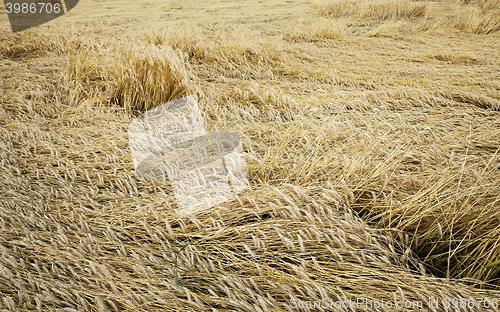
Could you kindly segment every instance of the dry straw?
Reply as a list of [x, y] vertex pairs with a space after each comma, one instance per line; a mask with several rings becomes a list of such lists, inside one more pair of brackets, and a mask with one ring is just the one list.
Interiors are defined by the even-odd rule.
[[[323, 299], [422, 302], [422, 310], [431, 310], [428, 300], [439, 299], [441, 311], [483, 311], [484, 307], [443, 307], [445, 298], [486, 298], [490, 301], [499, 297], [500, 141], [498, 71], [498, 33], [494, 27], [473, 26], [497, 9], [492, 1], [448, 2], [353, 2], [357, 11], [338, 5], [342, 20], [337, 22], [307, 1], [290, 3], [283, 0], [278, 8], [290, 14], [276, 21], [262, 20], [248, 26], [232, 8], [209, 7], [229, 22], [213, 24], [213, 13], [177, 9], [168, 12], [181, 20], [187, 16], [200, 22], [195, 26], [159, 22], [153, 31], [149, 20], [132, 32], [126, 19], [111, 20], [100, 26], [89, 21], [67, 32], [56, 20], [51, 27], [64, 29], [48, 44], [49, 31], [30, 31], [15, 35], [1, 31], [0, 157], [0, 310], [12, 311], [291, 311], [290, 299], [318, 301]], [[127, 133], [131, 116], [191, 92], [205, 95], [199, 98], [207, 130], [238, 133], [249, 156], [249, 173], [252, 189], [215, 208], [184, 218], [175, 217], [176, 200], [169, 182], [142, 180], [134, 174]], [[459, 10], [480, 10], [462, 30], [457, 25]], [[264, 16], [273, 8], [253, 0], [246, 4]], [[368, 306], [344, 311], [373, 311]], [[338, 26], [342, 31], [341, 39], [334, 33]]]
[[162, 103], [166, 103], [189, 94], [193, 88], [189, 73], [181, 56], [169, 47], [159, 47], [150, 45], [142, 47], [123, 47], [116, 65], [117, 87], [114, 96], [115, 100], [127, 110], [131, 112], [135, 111], [144, 112]]
[[387, 2], [377, 1], [358, 1], [351, 0], [347, 1], [329, 1], [317, 4], [320, 8], [320, 14], [337, 18], [346, 17], [361, 19], [374, 18], [372, 19], [384, 20], [419, 17], [425, 15], [427, 8], [427, 4], [419, 2], [415, 3], [411, 1], [391, 1]]

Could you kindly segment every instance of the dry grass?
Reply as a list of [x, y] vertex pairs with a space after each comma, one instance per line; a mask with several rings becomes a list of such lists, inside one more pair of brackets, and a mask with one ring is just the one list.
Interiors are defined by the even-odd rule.
[[462, 0], [461, 3], [463, 4], [476, 6], [483, 10], [489, 10], [496, 9], [500, 9], [500, 4], [498, 1], [492, 0]]
[[[290, 311], [290, 299], [335, 301], [361, 298], [389, 301], [422, 301], [424, 311], [431, 299], [439, 299], [441, 311], [479, 311], [483, 308], [443, 307], [444, 298], [497, 298], [500, 294], [500, 80], [499, 39], [496, 1], [392, 2], [340, 1], [315, 4], [309, 1], [243, 2], [152, 2], [149, 7], [122, 1], [101, 1], [102, 7], [86, 2], [55, 22], [12, 36], [3, 20], [0, 25], [0, 186], [0, 309], [16, 311]], [[178, 97], [195, 93], [199, 98], [207, 130], [237, 133], [249, 155], [250, 190], [219, 206], [188, 217], [177, 217], [174, 194], [168, 182], [142, 180], [135, 176], [126, 131], [134, 115]], [[355, 311], [373, 311], [364, 305]]]
[[53, 51], [57, 50], [58, 44], [57, 46], [56, 37], [44, 36], [40, 36], [38, 30], [34, 29], [19, 33], [14, 34], [10, 31], [10, 27], [7, 25], [3, 25], [0, 29], [1, 34], [0, 39], [0, 58], [5, 59], [5, 58], [12, 59], [28, 56], [34, 57], [42, 55], [49, 51]]
[[500, 29], [500, 9], [497, 9], [491, 12], [483, 13], [475, 9], [470, 8], [466, 8], [459, 13], [457, 17], [454, 25], [457, 29], [469, 31], [473, 33], [480, 34], [487, 34], [499, 31]]
[[500, 30], [500, 7], [497, 1], [483, 0], [485, 1], [467, 1], [461, 3], [457, 1], [445, 1], [447, 15], [431, 10], [436, 6], [427, 2], [417, 1], [404, 1], [398, 0], [386, 2], [367, 0], [362, 1], [358, 0], [348, 0], [338, 1], [336, 0], [324, 2], [314, 2], [319, 14], [327, 17], [336, 18], [348, 18], [359, 21], [369, 21], [373, 22], [390, 20], [390, 22], [380, 25], [378, 29], [367, 33], [371, 36], [377, 36], [385, 32], [390, 33], [395, 31], [393, 27], [397, 20], [413, 20], [413, 27], [405, 27], [411, 29], [411, 31], [426, 31], [433, 28], [444, 27], [453, 27], [460, 30], [480, 34], [489, 34]]
[[128, 111], [135, 111], [144, 112], [157, 106], [190, 94], [193, 88], [189, 75], [183, 60], [171, 48], [159, 48], [155, 46], [146, 46], [144, 47], [135, 47], [122, 53], [117, 72], [117, 89], [114, 96], [117, 102], [121, 105]]
[[284, 38], [286, 41], [295, 42], [314, 42], [332, 40], [342, 40], [346, 38], [346, 24], [342, 20], [323, 19], [311, 24], [307, 23], [310, 21], [303, 21], [303, 25], [295, 30], [285, 35]]
[[65, 77], [66, 81], [76, 90], [84, 92], [100, 86], [108, 91], [94, 90], [93, 93], [101, 93], [107, 98], [106, 102], [116, 104], [122, 107], [130, 114], [137, 114], [195, 92], [193, 77], [186, 65], [182, 54], [169, 47], [160, 47], [153, 45], [142, 45], [140, 46], [102, 47], [100, 54], [88, 49], [79, 50], [74, 49], [67, 58]]
[[348, 0], [344, 1], [333, 1], [321, 2], [321, 4], [316, 4], [320, 9], [320, 14], [333, 17], [335, 18], [348, 17], [359, 19], [372, 19], [383, 20], [419, 17], [425, 15], [427, 8], [427, 4], [423, 2], [402, 1], [398, 0], [392, 1], [371, 1]]

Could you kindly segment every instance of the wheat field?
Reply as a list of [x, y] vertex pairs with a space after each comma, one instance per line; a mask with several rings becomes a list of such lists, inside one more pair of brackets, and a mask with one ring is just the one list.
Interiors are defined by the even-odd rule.
[[[454, 0], [432, 1], [382, 0], [166, 1], [81, 0], [78, 6], [63, 16], [42, 26], [12, 34], [3, 5], [0, 11], [0, 311], [497, 311], [500, 285], [500, 0]], [[188, 94], [197, 96], [207, 130], [237, 133], [248, 155], [249, 189], [219, 206], [179, 218], [175, 198], [169, 181], [144, 180], [135, 175], [127, 133], [128, 125], [145, 111]], [[327, 303], [363, 300], [364, 304], [335, 306]], [[372, 306], [383, 301], [402, 306]]]

